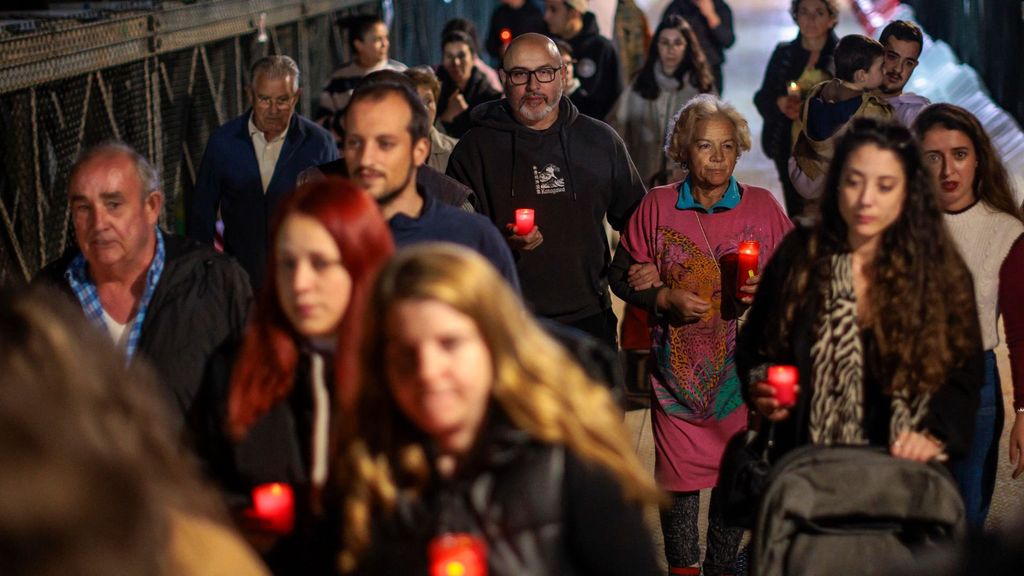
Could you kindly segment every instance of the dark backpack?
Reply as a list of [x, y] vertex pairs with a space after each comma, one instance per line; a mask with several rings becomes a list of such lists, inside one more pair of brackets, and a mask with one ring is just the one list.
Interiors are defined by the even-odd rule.
[[938, 464], [923, 464], [894, 458], [882, 448], [808, 446], [791, 451], [773, 466], [760, 506], [753, 539], [754, 574], [768, 576], [820, 574], [852, 576], [884, 573], [887, 568], [962, 539], [965, 532], [965, 515], [962, 500], [947, 470]]

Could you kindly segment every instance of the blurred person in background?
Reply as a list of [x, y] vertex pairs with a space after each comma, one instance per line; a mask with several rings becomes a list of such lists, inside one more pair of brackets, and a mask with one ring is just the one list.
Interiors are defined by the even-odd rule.
[[296, 113], [301, 91], [298, 65], [289, 56], [276, 55], [258, 59], [251, 68], [251, 109], [218, 128], [209, 138], [197, 176], [187, 221], [188, 236], [202, 243], [214, 246], [218, 218], [223, 222], [223, 250], [234, 256], [246, 271], [254, 291], [258, 291], [264, 282], [267, 248], [271, 243], [267, 236], [270, 222], [277, 205], [293, 191], [299, 173], [308, 168], [337, 159], [338, 150], [333, 137], [322, 127]]
[[476, 47], [471, 37], [464, 32], [454, 31], [447, 33], [442, 39], [442, 65], [438, 71], [438, 77], [441, 83], [441, 91], [438, 100], [438, 116], [446, 134], [459, 139], [471, 127], [470, 110], [481, 103], [495, 100], [501, 97], [501, 92], [494, 89], [475, 63], [476, 57]]
[[838, 20], [839, 7], [836, 0], [792, 0], [790, 14], [798, 26], [798, 35], [793, 41], [778, 43], [770, 57], [761, 86], [754, 96], [754, 103], [763, 120], [761, 143], [763, 151], [774, 162], [783, 190], [787, 213], [792, 218], [803, 215], [805, 201], [790, 181], [788, 163], [796, 136], [793, 132], [793, 123], [799, 116], [803, 97], [813, 87], [823, 81], [832, 79], [836, 73], [833, 55], [838, 38], [834, 30]]
[[725, 51], [735, 43], [732, 12], [725, 0], [673, 0], [665, 9], [662, 15], [662, 22], [670, 15], [677, 14], [686, 20], [694, 31], [702, 48], [714, 75], [717, 95], [723, 94], [723, 77], [722, 70], [725, 59]]
[[486, 42], [486, 49], [489, 55], [493, 58], [492, 62], [500, 62], [508, 44], [514, 37], [530, 32], [544, 34], [547, 30], [541, 10], [535, 5], [533, 0], [500, 0], [491, 15]]
[[448, 165], [448, 159], [458, 140], [438, 130], [436, 124], [437, 104], [440, 94], [441, 86], [433, 69], [427, 66], [417, 66], [406, 70], [404, 74], [412, 81], [418, 94], [426, 109], [430, 126], [430, 153], [426, 164], [443, 175]]
[[714, 91], [711, 71], [692, 30], [683, 18], [673, 15], [665, 19], [656, 30], [647, 58], [637, 77], [623, 93], [606, 121], [620, 134], [641, 177], [648, 186], [667, 185], [671, 171], [665, 149], [666, 136], [673, 118], [693, 96]]
[[387, 25], [379, 16], [365, 15], [346, 20], [339, 21], [339, 27], [344, 27], [347, 34], [352, 59], [335, 70], [324, 84], [320, 94], [314, 120], [332, 132], [339, 144], [344, 132], [343, 125], [343, 116], [352, 92], [362, 77], [375, 71], [387, 69], [401, 72], [407, 68], [404, 64], [389, 58], [390, 41]]
[[502, 87], [500, 79], [496, 70], [485, 61], [481, 56], [479, 36], [476, 25], [473, 21], [465, 18], [452, 18], [446, 22], [440, 33], [442, 38], [452, 31], [464, 32], [470, 37], [474, 51], [474, 64], [487, 79], [490, 85], [494, 90], [501, 91]]
[[569, 42], [575, 61], [575, 73], [586, 92], [586, 99], [579, 95], [574, 102], [581, 113], [602, 121], [611, 109], [623, 89], [623, 81], [617, 52], [612, 42], [600, 34], [595, 15], [589, 11], [589, 0], [546, 0], [544, 17], [551, 37]]
[[0, 565], [5, 576], [50, 576], [67, 573], [83, 576], [190, 576], [230, 574], [260, 576], [268, 573], [253, 552], [227, 525], [215, 492], [201, 482], [197, 463], [182, 451], [165, 407], [161, 403], [154, 375], [143, 362], [126, 366], [122, 354], [55, 291], [40, 289], [0, 292], [0, 472]]

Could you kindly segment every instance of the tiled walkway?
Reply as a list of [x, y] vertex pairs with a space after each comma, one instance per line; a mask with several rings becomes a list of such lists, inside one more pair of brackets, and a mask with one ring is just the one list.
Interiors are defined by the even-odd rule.
[[[764, 155], [760, 148], [761, 120], [753, 104], [753, 94], [759, 87], [768, 58], [777, 42], [795, 37], [796, 27], [788, 14], [789, 0], [729, 0], [735, 19], [736, 43], [727, 53], [727, 62], [725, 68], [725, 98], [733, 103], [747, 119], [753, 132], [754, 149], [744, 154], [737, 166], [736, 175], [739, 180], [766, 187], [778, 193], [779, 186], [773, 164]], [[1013, 419], [1009, 381], [1009, 368], [1004, 345], [997, 349], [1000, 371], [1003, 376], [1004, 397], [1007, 408], [1007, 419], [1000, 451], [1000, 466], [995, 497], [989, 519], [989, 528], [999, 527], [1012, 518], [1024, 515], [1024, 477], [1014, 481], [1010, 477], [1011, 468], [1006, 450], [1007, 435]], [[638, 453], [653, 473], [654, 450], [648, 410], [634, 410], [627, 413], [627, 421], [633, 434]], [[646, 10], [654, 27], [668, 0], [637, 0], [637, 4]], [[848, 9], [840, 17], [838, 34], [861, 33], [858, 23]], [[649, 516], [651, 528], [660, 547], [661, 541], [657, 514], [652, 510]], [[702, 531], [707, 528], [702, 521]], [[706, 514], [706, 493], [704, 508]]]

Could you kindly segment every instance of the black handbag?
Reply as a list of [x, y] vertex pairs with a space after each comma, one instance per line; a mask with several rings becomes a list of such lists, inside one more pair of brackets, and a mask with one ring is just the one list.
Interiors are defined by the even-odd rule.
[[722, 458], [717, 489], [718, 506], [722, 512], [726, 525], [749, 529], [753, 528], [761, 498], [767, 488], [768, 478], [771, 468], [770, 454], [774, 444], [774, 424], [769, 421], [761, 431], [745, 430], [734, 435], [727, 444]]

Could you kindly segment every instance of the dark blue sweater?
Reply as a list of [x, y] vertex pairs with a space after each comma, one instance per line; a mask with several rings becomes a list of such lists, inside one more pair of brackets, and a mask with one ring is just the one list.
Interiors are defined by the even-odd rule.
[[396, 247], [400, 248], [417, 243], [435, 241], [459, 244], [475, 250], [489, 260], [503, 277], [505, 277], [516, 292], [520, 292], [518, 275], [509, 246], [492, 222], [482, 215], [465, 211], [439, 202], [419, 184], [417, 190], [423, 198], [424, 204], [420, 216], [416, 219], [401, 213], [389, 219], [389, 225]]

